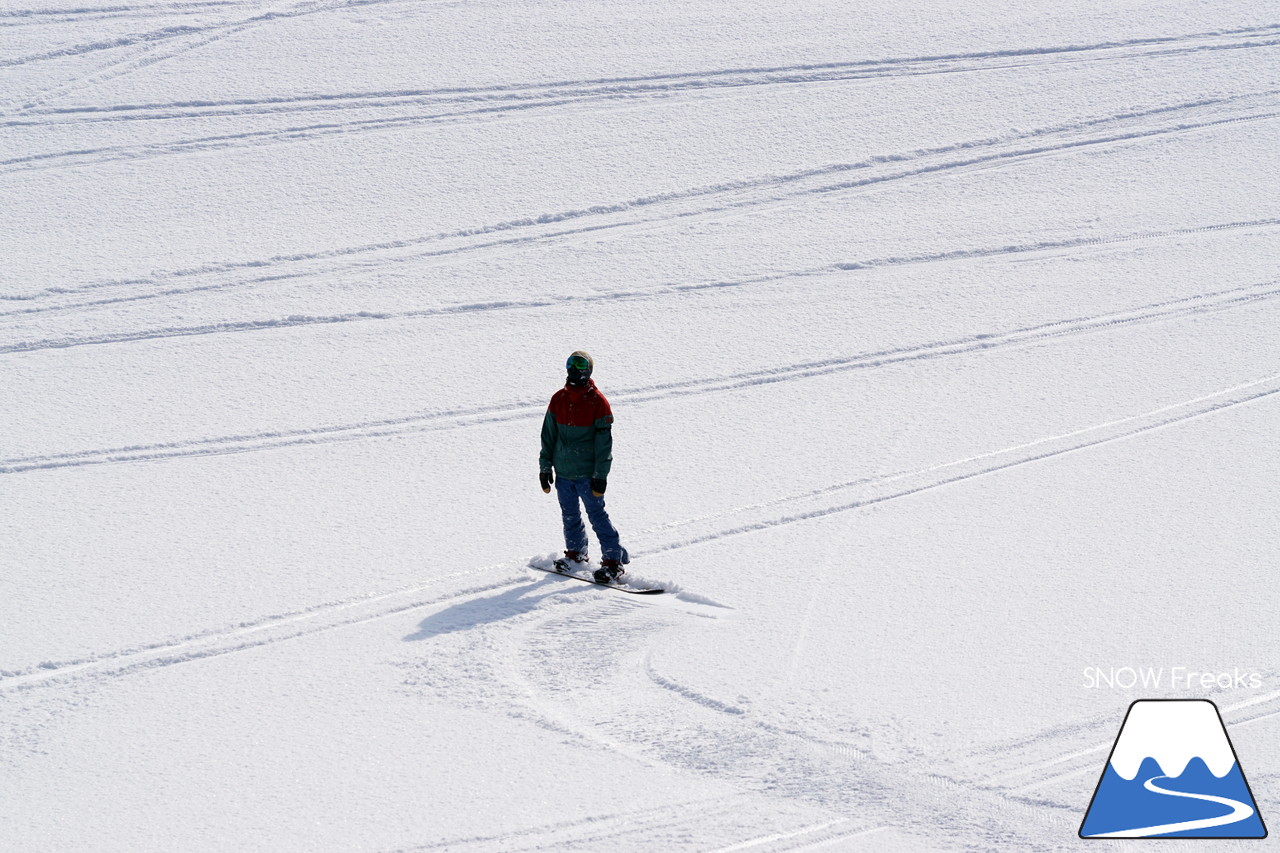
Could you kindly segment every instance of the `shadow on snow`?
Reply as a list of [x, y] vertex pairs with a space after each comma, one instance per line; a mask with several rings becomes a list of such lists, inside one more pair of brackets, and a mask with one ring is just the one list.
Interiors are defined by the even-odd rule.
[[493, 596], [466, 600], [429, 615], [420, 623], [416, 632], [405, 637], [405, 642], [418, 641], [444, 634], [465, 630], [517, 616], [535, 609], [542, 600], [551, 596], [581, 594], [588, 591], [587, 586], [580, 589], [557, 584], [547, 591], [537, 595], [527, 595], [547, 585], [552, 579], [520, 586]]

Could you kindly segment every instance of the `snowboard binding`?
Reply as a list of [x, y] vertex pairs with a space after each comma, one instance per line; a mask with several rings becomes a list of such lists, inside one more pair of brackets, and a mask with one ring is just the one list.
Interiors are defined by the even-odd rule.
[[554, 565], [557, 570], [563, 572], [571, 572], [581, 566], [586, 566], [589, 562], [589, 556], [585, 551], [581, 552], [569, 550], [566, 550], [563, 557], [555, 560]]
[[601, 568], [594, 571], [593, 576], [594, 580], [598, 583], [607, 584], [616, 584], [625, 571], [616, 559], [605, 559], [602, 562]]

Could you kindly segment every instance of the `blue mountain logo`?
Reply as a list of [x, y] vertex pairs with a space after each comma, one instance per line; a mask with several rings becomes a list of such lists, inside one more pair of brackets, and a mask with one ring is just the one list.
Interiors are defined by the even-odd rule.
[[1078, 834], [1083, 838], [1266, 838], [1267, 832], [1215, 704], [1207, 700], [1137, 700], [1130, 707]]

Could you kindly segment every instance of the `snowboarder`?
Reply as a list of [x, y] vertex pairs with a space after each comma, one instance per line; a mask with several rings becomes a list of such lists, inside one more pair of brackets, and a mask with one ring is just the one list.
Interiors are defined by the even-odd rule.
[[586, 531], [578, 502], [583, 504], [602, 551], [601, 566], [592, 574], [598, 583], [615, 583], [624, 572], [623, 565], [629, 562], [629, 556], [607, 514], [603, 497], [612, 460], [612, 413], [608, 401], [592, 381], [593, 360], [585, 351], [574, 351], [566, 362], [567, 377], [565, 386], [554, 394], [545, 415], [541, 432], [540, 483], [543, 493], [549, 493], [554, 482], [561, 509], [566, 550], [563, 561], [570, 566], [588, 563]]

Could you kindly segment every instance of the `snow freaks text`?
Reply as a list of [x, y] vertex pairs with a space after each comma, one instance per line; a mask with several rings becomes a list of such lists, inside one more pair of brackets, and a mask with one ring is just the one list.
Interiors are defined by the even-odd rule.
[[1087, 689], [1129, 689], [1133, 688], [1154, 689], [1166, 688], [1170, 689], [1205, 690], [1216, 688], [1227, 689], [1259, 689], [1262, 685], [1261, 673], [1244, 671], [1234, 666], [1231, 671], [1207, 671], [1184, 666], [1162, 667], [1106, 667], [1088, 666], [1083, 669], [1083, 687]]

